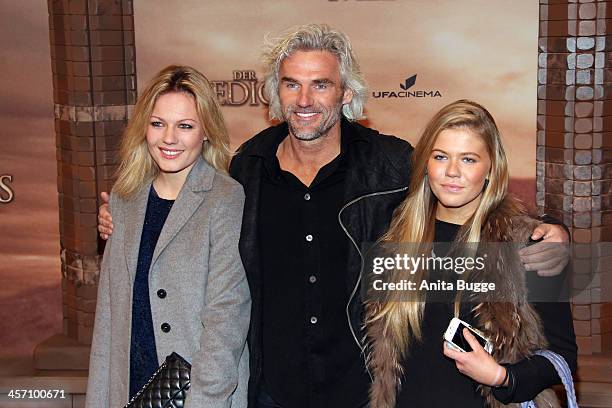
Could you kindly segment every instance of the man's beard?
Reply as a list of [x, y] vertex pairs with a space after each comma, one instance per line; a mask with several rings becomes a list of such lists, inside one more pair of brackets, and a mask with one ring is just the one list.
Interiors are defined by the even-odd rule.
[[[327, 134], [330, 129], [340, 120], [340, 112], [342, 108], [342, 104], [340, 103], [329, 109], [321, 105], [316, 105], [312, 107], [303, 109], [298, 107], [295, 105], [291, 105], [283, 109], [283, 116], [288, 125], [290, 134], [294, 136], [297, 139], [303, 141], [313, 141]], [[300, 130], [294, 115], [296, 113], [319, 113], [322, 117], [318, 125], [315, 129], [308, 131]]]

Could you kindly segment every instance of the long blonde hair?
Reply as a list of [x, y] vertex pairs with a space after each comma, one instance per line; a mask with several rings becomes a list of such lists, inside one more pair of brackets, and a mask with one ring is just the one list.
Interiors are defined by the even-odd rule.
[[133, 114], [124, 132], [120, 147], [120, 162], [117, 172], [117, 179], [112, 191], [122, 198], [130, 198], [147, 183], [158, 174], [159, 168], [149, 153], [146, 140], [146, 132], [156, 102], [160, 95], [172, 92], [185, 92], [193, 97], [199, 121], [208, 140], [202, 146], [202, 157], [212, 166], [221, 172], [227, 172], [232, 154], [230, 148], [228, 132], [212, 86], [203, 74], [191, 67], [171, 65], [163, 69], [154, 77], [140, 96], [134, 108]]
[[[412, 169], [409, 195], [396, 209], [388, 231], [382, 238], [382, 242], [399, 243], [418, 243], [419, 247], [413, 250], [419, 253], [430, 250], [434, 236], [435, 222], [435, 213], [437, 200], [430, 187], [427, 175], [427, 165], [438, 135], [445, 129], [467, 128], [477, 135], [485, 142], [491, 161], [491, 167], [488, 177], [489, 181], [483, 192], [479, 205], [474, 213], [460, 229], [455, 242], [480, 242], [482, 228], [488, 217], [500, 204], [507, 194], [508, 183], [509, 179], [507, 161], [498, 129], [490, 113], [483, 106], [468, 100], [459, 100], [444, 107], [430, 120], [412, 154]], [[397, 342], [402, 353], [406, 353], [412, 340], [421, 340], [421, 324], [425, 303], [421, 291], [409, 291], [408, 295], [399, 291], [387, 291], [383, 300], [369, 305], [368, 324], [382, 319], [385, 335], [392, 337]], [[395, 271], [394, 280], [402, 277], [404, 271]]]

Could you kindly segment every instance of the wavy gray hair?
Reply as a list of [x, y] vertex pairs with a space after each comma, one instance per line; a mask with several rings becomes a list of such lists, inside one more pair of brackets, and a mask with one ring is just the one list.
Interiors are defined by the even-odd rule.
[[291, 28], [279, 37], [274, 38], [267, 36], [265, 40], [265, 49], [263, 56], [267, 69], [265, 77], [265, 93], [269, 103], [269, 117], [273, 120], [283, 120], [282, 111], [279, 98], [279, 71], [282, 61], [296, 51], [318, 50], [332, 52], [338, 59], [343, 89], [350, 89], [353, 94], [351, 102], [343, 105], [342, 111], [345, 117], [350, 120], [356, 120], [364, 118], [363, 111], [367, 96], [367, 86], [360, 70], [359, 64], [354, 54], [348, 37], [342, 32], [335, 30], [324, 24], [309, 24]]

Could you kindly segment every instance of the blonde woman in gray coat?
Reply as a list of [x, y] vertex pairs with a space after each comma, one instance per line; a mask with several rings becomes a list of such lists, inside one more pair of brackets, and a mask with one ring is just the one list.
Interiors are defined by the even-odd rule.
[[101, 268], [86, 403], [87, 408], [122, 407], [147, 381], [169, 354], [175, 351], [191, 363], [191, 387], [186, 398], [186, 407], [245, 407], [248, 378], [248, 353], [246, 342], [250, 313], [250, 295], [238, 247], [244, 199], [242, 187], [225, 173], [230, 159], [229, 138], [212, 87], [202, 74], [190, 67], [170, 66], [161, 71], [151, 82], [138, 100], [131, 120], [122, 139], [118, 177], [111, 194], [110, 205], [113, 216], [114, 233], [107, 243]]

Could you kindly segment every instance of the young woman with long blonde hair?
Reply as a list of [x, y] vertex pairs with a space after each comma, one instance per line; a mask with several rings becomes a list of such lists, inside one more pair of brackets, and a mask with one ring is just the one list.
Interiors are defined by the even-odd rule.
[[[558, 278], [540, 278], [534, 273], [526, 273], [518, 257], [507, 253], [484, 274], [488, 281], [497, 283], [498, 294], [477, 294], [468, 298], [455, 290], [443, 300], [433, 291], [388, 291], [369, 295], [366, 322], [370, 370], [374, 379], [370, 394], [372, 408], [405, 407], [481, 407], [533, 400], [538, 394], [540, 402], [552, 397], [550, 393], [539, 393], [561, 381], [555, 368], [544, 356], [531, 356], [536, 350], [547, 348], [564, 357], [573, 371], [576, 365], [576, 347], [569, 304], [556, 302], [531, 304], [527, 302], [527, 287], [541, 279], [550, 287]], [[508, 195], [508, 165], [497, 126], [488, 111], [477, 103], [462, 99], [443, 108], [428, 123], [414, 151], [410, 194], [397, 209], [383, 243], [414, 243], [413, 255], [423, 252], [438, 256], [462, 250], [474, 254], [477, 243], [526, 243], [538, 221], [527, 216], [519, 202]], [[443, 346], [442, 337], [452, 317], [458, 317], [481, 330], [493, 345], [492, 356], [466, 330], [464, 334], [473, 351], [465, 352]], [[456, 283], [458, 274], [445, 275], [421, 269], [414, 275], [404, 270], [395, 270], [393, 276], [398, 279], [441, 277]], [[452, 243], [444, 249], [438, 242]]]
[[154, 77], [139, 98], [121, 143], [118, 177], [111, 194], [110, 205], [113, 215], [114, 233], [107, 243], [101, 267], [87, 391], [86, 407], [122, 407], [142, 388], [168, 355], [175, 352], [191, 363], [191, 385], [185, 401], [185, 407], [246, 407], [248, 375], [248, 353], [246, 342], [250, 313], [250, 294], [238, 247], [244, 200], [243, 188], [226, 174], [230, 159], [229, 137], [212, 86], [200, 72], [188, 66], [168, 66]]

